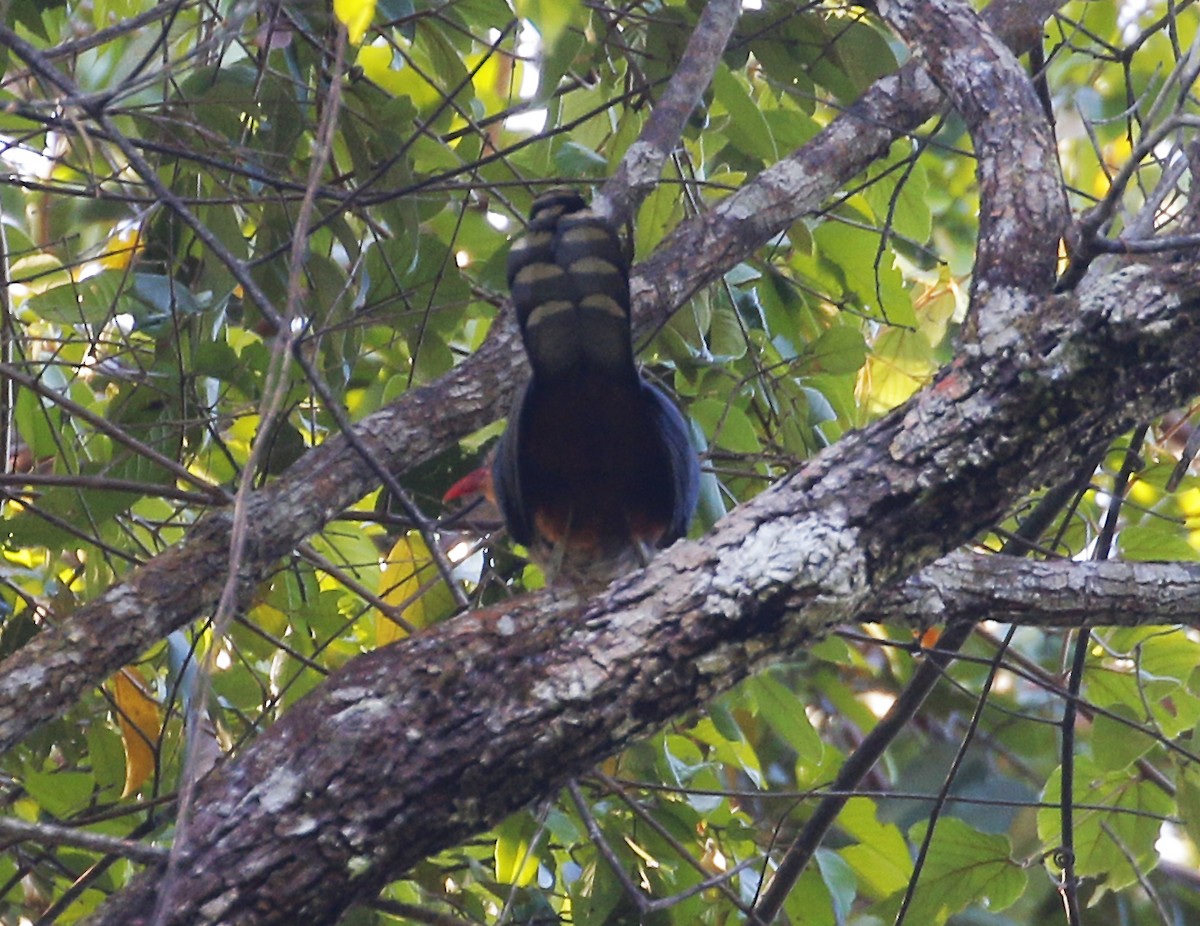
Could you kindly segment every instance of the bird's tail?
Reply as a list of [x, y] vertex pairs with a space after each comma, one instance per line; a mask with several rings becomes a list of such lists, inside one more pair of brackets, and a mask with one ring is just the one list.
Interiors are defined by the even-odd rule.
[[525, 346], [536, 379], [544, 381], [581, 373], [611, 374], [633, 381], [636, 375], [631, 339], [629, 265], [614, 225], [587, 207], [581, 196], [573, 190], [553, 189], [534, 200], [528, 232], [514, 243], [507, 262], [507, 276]]

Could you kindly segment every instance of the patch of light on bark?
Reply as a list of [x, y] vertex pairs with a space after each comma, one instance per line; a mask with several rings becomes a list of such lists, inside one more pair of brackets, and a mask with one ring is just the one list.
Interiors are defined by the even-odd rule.
[[826, 516], [809, 518], [798, 523], [782, 520], [764, 523], [749, 533], [742, 544], [722, 555], [713, 579], [717, 589], [736, 594], [748, 591], [762, 592], [779, 585], [793, 584], [817, 591], [817, 597], [844, 599], [860, 595], [866, 586], [864, 557], [858, 543], [857, 532], [838, 519]]
[[302, 784], [300, 776], [286, 768], [278, 768], [254, 788], [249, 796], [257, 798], [260, 806], [268, 813], [279, 812], [297, 800]]

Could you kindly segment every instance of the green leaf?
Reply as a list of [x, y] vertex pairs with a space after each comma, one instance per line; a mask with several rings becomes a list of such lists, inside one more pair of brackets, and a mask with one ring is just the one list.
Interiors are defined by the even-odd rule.
[[834, 374], [847, 374], [856, 373], [866, 363], [867, 347], [861, 332], [856, 328], [845, 325], [838, 325], [827, 330], [808, 348], [807, 353], [811, 356], [812, 370]]
[[648, 195], [639, 208], [637, 220], [634, 227], [635, 257], [640, 260], [648, 256], [671, 229], [675, 226], [682, 216], [682, 210], [677, 192], [672, 186], [664, 184], [657, 187]]
[[1177, 761], [1175, 779], [1177, 790], [1177, 807], [1186, 832], [1194, 845], [1200, 845], [1200, 767], [1188, 761]]
[[623, 903], [628, 904], [623, 886], [605, 860], [594, 859], [587, 864], [581, 876], [570, 884], [572, 917], [577, 926], [607, 926], [629, 922], [618, 912]]
[[123, 270], [107, 270], [89, 276], [78, 282], [70, 280], [46, 289], [29, 297], [24, 306], [46, 321], [69, 325], [86, 324], [99, 327], [105, 324], [116, 312], [117, 297], [129, 274]]
[[828, 54], [823, 46], [814, 59], [811, 73], [816, 81], [834, 92], [842, 103], [850, 104], [877, 79], [895, 71], [898, 65], [886, 36], [863, 19], [855, 19], [848, 22], [841, 20], [831, 25], [837, 32], [837, 42], [831, 43], [834, 53]]
[[1136, 657], [1138, 670], [1149, 677], [1172, 679], [1182, 682], [1188, 682], [1200, 666], [1200, 643], [1190, 637], [1188, 631], [1181, 627], [1169, 628], [1142, 628], [1145, 638], [1138, 644]]
[[932, 216], [929, 206], [929, 183], [928, 174], [923, 164], [919, 161], [907, 163], [869, 184], [863, 192], [880, 225], [887, 222], [890, 230], [919, 244], [928, 241], [932, 231]]
[[890, 252], [879, 253], [880, 235], [873, 231], [829, 220], [816, 229], [814, 236], [821, 259], [833, 265], [842, 279], [845, 294], [872, 316], [891, 325], [913, 329], [917, 322], [911, 299], [899, 270], [895, 267]]
[[721, 301], [713, 309], [708, 332], [708, 341], [710, 352], [719, 360], [731, 360], [743, 357], [747, 351], [747, 337], [737, 314], [726, 302]]
[[745, 13], [741, 27], [752, 39], [750, 47], [758, 61], [773, 84], [784, 89], [809, 114], [815, 109], [815, 89], [809, 72], [810, 64], [823, 48], [830, 48], [830, 38], [822, 17], [807, 12], [788, 16], [781, 25], [774, 11], [763, 10]]
[[[1006, 836], [981, 834], [956, 817], [942, 816], [938, 821], [920, 876], [920, 881], [907, 915], [910, 922], [940, 926], [951, 916], [973, 903], [984, 905], [993, 912], [1010, 907], [1026, 890], [1028, 885], [1027, 871], [1011, 858], [1011, 846]], [[929, 825], [924, 821], [913, 827], [910, 836], [914, 843], [921, 842]]]
[[857, 881], [852, 870], [841, 856], [829, 849], [818, 849], [814, 856], [823, 881], [828, 889], [837, 923], [845, 923], [850, 914], [850, 910], [857, 893]]
[[[801, 923], [805, 926], [836, 926], [847, 921], [834, 913], [840, 908], [839, 902], [834, 899], [831, 888], [824, 878], [824, 869], [809, 865], [786, 896], [784, 910], [793, 923]], [[852, 889], [854, 885], [853, 875], [847, 865], [839, 859], [841, 869], [849, 874]], [[826, 850], [817, 850], [819, 855]]]
[[1136, 719], [1129, 710], [1118, 710], [1119, 714], [1128, 714], [1129, 724], [1104, 714], [1094, 717], [1091, 734], [1092, 752], [1098, 768], [1106, 772], [1125, 769], [1151, 749], [1155, 742], [1152, 736], [1135, 729]]
[[[712, 84], [715, 102], [727, 113], [732, 123], [733, 131], [728, 133], [732, 144], [739, 149], [760, 159], [765, 163], [775, 162], [779, 156], [771, 129], [760, 108], [747, 90], [726, 65], [720, 64], [714, 74]], [[713, 107], [714, 114], [718, 114], [717, 108]]]
[[838, 819], [839, 825], [856, 843], [840, 850], [840, 855], [855, 873], [863, 887], [877, 898], [887, 897], [904, 888], [913, 871], [908, 845], [899, 829], [894, 824], [880, 824], [876, 817], [875, 802], [867, 798], [852, 798], [847, 802]]
[[747, 690], [754, 695], [755, 702], [762, 717], [775, 732], [788, 743], [807, 764], [819, 762], [824, 749], [823, 743], [808, 719], [804, 702], [798, 694], [788, 689], [772, 672], [768, 671], [752, 678], [747, 683]]
[[[534, 99], [539, 102], [547, 101], [558, 88], [563, 78], [572, 67], [587, 45], [587, 37], [583, 24], [587, 21], [581, 4], [576, 0], [560, 4], [552, 0], [530, 0], [538, 5], [538, 14], [545, 7], [552, 7], [551, 16], [557, 15], [559, 20], [566, 14], [566, 22], [558, 27], [558, 34], [551, 40], [546, 32], [541, 32], [544, 44], [539, 76], [539, 87]], [[573, 20], [577, 20], [581, 28], [573, 29], [566, 27]], [[553, 29], [553, 25], [546, 25], [548, 30]]]
[[733, 452], [754, 454], [762, 450], [757, 430], [745, 412], [736, 405], [716, 399], [702, 399], [689, 405], [689, 413], [701, 426], [712, 442]]
[[[1106, 772], [1083, 756], [1076, 756], [1074, 799], [1075, 865], [1078, 876], [1096, 878], [1109, 890], [1120, 890], [1138, 882], [1139, 873], [1148, 872], [1159, 860], [1155, 848], [1163, 817], [1172, 812], [1175, 803], [1156, 784], [1140, 776], [1130, 776], [1126, 771]], [[1057, 810], [1047, 808], [1037, 812], [1038, 835], [1050, 850], [1061, 843], [1060, 816]], [[1057, 769], [1047, 783], [1041, 800], [1057, 805], [1061, 798], [1061, 769]]]
[[707, 761], [696, 744], [691, 738], [677, 735], [665, 735], [662, 741], [662, 763], [660, 767], [664, 770], [664, 778], [681, 787], [686, 787], [690, 785], [695, 775], [706, 767]]
[[47, 31], [43, 18], [43, 13], [65, 6], [65, 0], [14, 0], [5, 18], [13, 22], [18, 22], [43, 41], [48, 43], [52, 41]]
[[600, 176], [608, 166], [605, 158], [591, 149], [573, 141], [568, 141], [556, 149], [554, 156], [555, 165], [566, 178], [586, 178]]
[[581, 0], [515, 0], [515, 9], [518, 16], [529, 21], [539, 33], [546, 47], [553, 47], [565, 33], [568, 27], [582, 19], [583, 7]]
[[1157, 518], [1150, 518], [1137, 524], [1133, 524], [1122, 528], [1117, 539], [1118, 546], [1122, 559], [1133, 561], [1196, 561], [1198, 553], [1189, 542], [1186, 536], [1180, 534], [1170, 522]]
[[23, 777], [23, 784], [25, 788], [45, 812], [55, 817], [66, 817], [78, 812], [88, 805], [92, 796], [95, 783], [93, 775], [85, 772], [63, 771], [27, 772]]
[[165, 324], [177, 313], [196, 314], [203, 308], [182, 284], [170, 277], [164, 275], [144, 273], [133, 273], [132, 295], [143, 311], [133, 313], [138, 327], [152, 330]]

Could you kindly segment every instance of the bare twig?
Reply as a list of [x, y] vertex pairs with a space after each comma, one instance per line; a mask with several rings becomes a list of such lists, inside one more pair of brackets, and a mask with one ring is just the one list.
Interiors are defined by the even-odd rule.
[[652, 112], [638, 139], [629, 147], [611, 178], [606, 182], [596, 203], [597, 208], [619, 224], [624, 223], [657, 181], [668, 158], [677, 145], [692, 112], [710, 82], [741, 13], [741, 0], [709, 0], [701, 14], [680, 61], [660, 99], [655, 104]]
[[167, 849], [56, 824], [27, 822], [10, 816], [0, 816], [0, 837], [13, 841], [27, 841], [44, 845], [69, 846], [130, 859], [134, 861], [150, 864], [161, 863], [167, 856]]

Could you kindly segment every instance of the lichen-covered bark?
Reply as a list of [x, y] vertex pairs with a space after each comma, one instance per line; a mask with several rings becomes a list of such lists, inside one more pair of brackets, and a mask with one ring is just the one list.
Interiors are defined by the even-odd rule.
[[1103, 626], [1143, 626], [1149, 624], [1193, 623], [1200, 608], [1200, 563], [1034, 561], [1012, 557], [955, 553], [922, 569], [902, 585], [871, 604], [871, 617], [879, 622], [908, 624], [919, 630], [934, 624], [983, 620], [1042, 627]]
[[[459, 842], [685, 709], [703, 702], [769, 661], [796, 653], [838, 622], [854, 618], [875, 595], [993, 522], [1020, 495], [1067, 474], [1085, 452], [1114, 437], [1129, 425], [1200, 390], [1200, 371], [1189, 360], [1200, 346], [1200, 294], [1187, 276], [1161, 268], [1128, 268], [1071, 298], [1047, 298], [1037, 325], [1015, 331], [1002, 354], [959, 361], [909, 403], [873, 426], [849, 436], [800, 471], [734, 512], [701, 541], [678, 544], [637, 575], [590, 603], [531, 596], [506, 611], [479, 612], [355, 661], [296, 707], [236, 760], [204, 780], [167, 923], [326, 923], [428, 854]], [[146, 923], [159, 876], [148, 872], [88, 921], [94, 925]]]
[[[1053, 134], [1030, 81], [1012, 53], [964, 0], [879, 0], [878, 9], [913, 48], [917, 59], [944, 91], [969, 127], [977, 156], [981, 207], [978, 244], [972, 278], [972, 295], [987, 296], [986, 290], [1049, 291], [1055, 281], [1059, 239], [1064, 232], [1069, 218]], [[978, 320], [972, 317], [968, 326], [969, 332]]]
[[[817, 210], [838, 187], [864, 169], [898, 137], [922, 123], [942, 101], [939, 92], [916, 64], [909, 64], [897, 75], [878, 82], [854, 107], [796, 153], [762, 174], [713, 210], [684, 223], [631, 280], [640, 329], [659, 324], [696, 289], [714, 279], [802, 215]], [[209, 613], [220, 594], [228, 567], [228, 516], [220, 512], [203, 522], [185, 541], [140, 568], [113, 589], [42, 632], [36, 639], [0, 665], [0, 750], [7, 749], [38, 726], [60, 715], [84, 692], [167, 634]], [[401, 474], [506, 412], [516, 385], [524, 380], [524, 361], [511, 325], [501, 324], [483, 348], [441, 381], [409, 393], [392, 406], [360, 422], [355, 433], [381, 465]], [[294, 547], [378, 484], [372, 467], [344, 439], [335, 438], [309, 452], [280, 479], [251, 498], [250, 536], [243, 558], [242, 589], [247, 592]], [[984, 16], [1007, 41], [1025, 47], [1040, 34], [1040, 25], [1062, 0], [996, 0]]]

